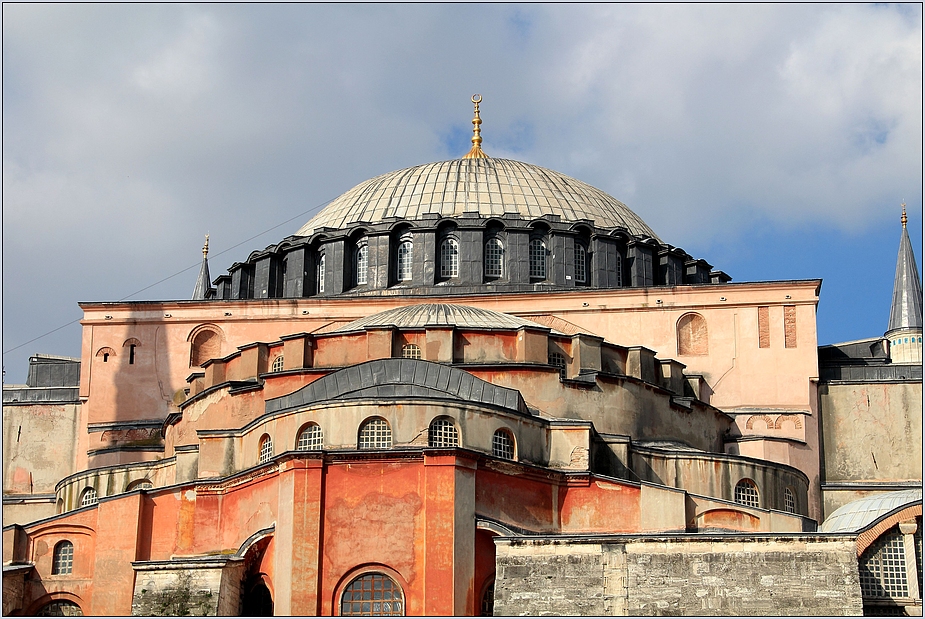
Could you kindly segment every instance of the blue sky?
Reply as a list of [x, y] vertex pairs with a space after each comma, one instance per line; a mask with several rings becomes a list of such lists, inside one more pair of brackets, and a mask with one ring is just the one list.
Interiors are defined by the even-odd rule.
[[[922, 265], [922, 17], [920, 5], [605, 5], [5, 4], [3, 8], [3, 351], [81, 317], [77, 301], [117, 300], [190, 266], [189, 270], [132, 298], [187, 299], [194, 285], [203, 233], [211, 233], [213, 277], [234, 262], [300, 228], [315, 208], [369, 177], [408, 166], [460, 156], [469, 149], [471, 93], [482, 93], [483, 147], [490, 156], [513, 158], [552, 168], [601, 188], [629, 205], [665, 240], [727, 272], [737, 281], [803, 278], [824, 279], [817, 321], [820, 344], [876, 336], [886, 329], [900, 228], [900, 201], [908, 203], [910, 237]], [[23, 382], [30, 353], [80, 354], [80, 328], [75, 324], [3, 355], [7, 382]]]

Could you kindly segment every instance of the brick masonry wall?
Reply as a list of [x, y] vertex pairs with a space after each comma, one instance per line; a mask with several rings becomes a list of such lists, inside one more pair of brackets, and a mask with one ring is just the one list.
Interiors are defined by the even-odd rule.
[[622, 615], [645, 616], [678, 615], [862, 615], [862, 608], [854, 539], [847, 536], [676, 536], [659, 538], [623, 536], [593, 539], [543, 538], [497, 540], [496, 615]]

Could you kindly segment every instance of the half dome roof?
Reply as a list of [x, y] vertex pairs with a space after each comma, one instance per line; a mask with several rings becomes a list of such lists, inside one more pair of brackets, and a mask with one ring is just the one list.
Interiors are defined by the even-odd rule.
[[547, 214], [559, 216], [563, 221], [592, 220], [596, 226], [603, 228], [624, 227], [633, 235], [659, 238], [645, 222], [624, 204], [606, 193], [581, 181], [542, 167], [507, 159], [479, 158], [451, 160], [426, 164], [384, 174], [361, 183], [337, 198], [298, 230], [297, 236], [307, 236], [324, 227], [341, 229], [359, 222], [375, 223], [394, 216], [414, 221], [430, 214], [448, 217], [477, 212], [480, 217], [499, 217], [507, 213], [516, 213], [525, 219], [535, 219]]
[[[337, 328], [331, 333], [344, 333], [372, 327], [394, 326], [400, 328], [422, 328], [426, 326], [444, 325], [470, 329], [504, 329], [515, 330], [525, 326], [541, 329], [549, 329], [549, 327], [519, 317], [482, 308], [451, 304], [420, 304], [389, 309], [354, 321]], [[557, 330], [551, 329], [553, 333], [560, 334]]]

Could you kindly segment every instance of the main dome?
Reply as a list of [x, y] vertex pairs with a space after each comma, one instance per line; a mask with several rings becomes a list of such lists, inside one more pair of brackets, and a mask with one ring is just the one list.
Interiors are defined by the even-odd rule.
[[546, 215], [558, 215], [563, 221], [592, 220], [596, 226], [603, 228], [624, 227], [632, 234], [660, 240], [647, 224], [624, 204], [606, 193], [586, 183], [548, 169], [514, 160], [490, 158], [464, 158], [426, 164], [387, 173], [361, 183], [334, 200], [298, 230], [297, 236], [307, 236], [324, 227], [342, 229], [359, 222], [374, 223], [393, 216], [415, 221], [431, 214], [448, 217], [477, 212], [482, 217], [502, 216], [506, 213], [516, 213], [528, 220]]

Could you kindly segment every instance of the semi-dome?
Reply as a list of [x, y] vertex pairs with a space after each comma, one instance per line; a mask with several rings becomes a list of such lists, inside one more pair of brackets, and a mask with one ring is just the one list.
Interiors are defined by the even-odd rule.
[[399, 328], [423, 328], [427, 326], [454, 326], [458, 328], [477, 329], [506, 329], [515, 330], [526, 326], [541, 329], [549, 329], [549, 327], [515, 316], [483, 308], [452, 304], [430, 303], [393, 308], [354, 321], [339, 327], [331, 332], [344, 333], [374, 327], [393, 326]]
[[547, 215], [559, 216], [563, 221], [592, 220], [596, 226], [603, 228], [624, 227], [633, 235], [659, 238], [645, 222], [624, 204], [606, 193], [588, 184], [555, 171], [514, 160], [489, 158], [463, 158], [420, 165], [384, 174], [361, 183], [334, 200], [300, 229], [296, 236], [308, 236], [323, 227], [342, 229], [358, 222], [375, 223], [390, 217], [418, 220], [433, 214], [448, 217], [477, 212], [483, 218], [515, 213], [528, 220]]

